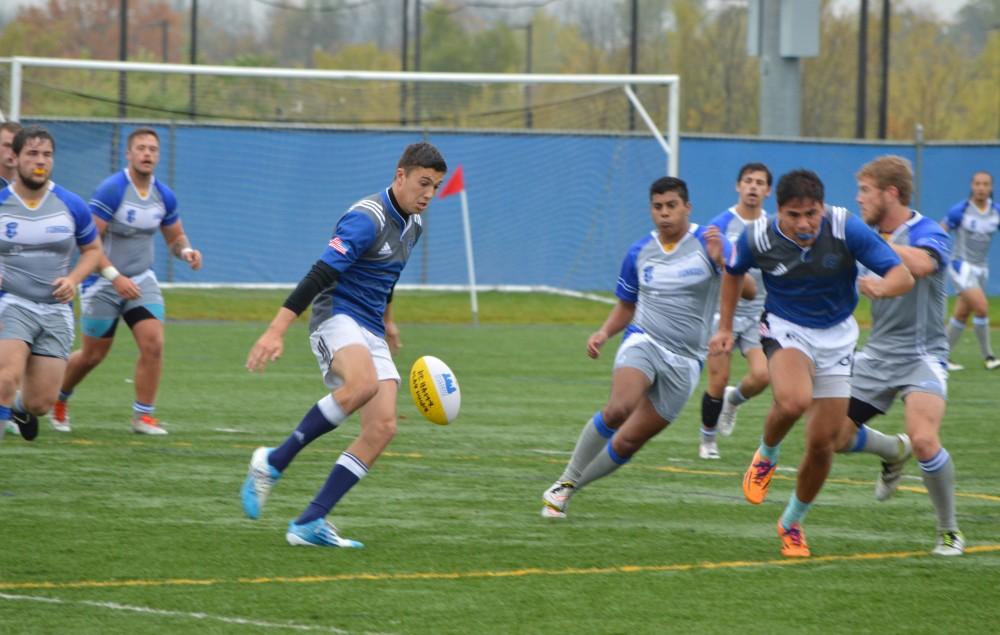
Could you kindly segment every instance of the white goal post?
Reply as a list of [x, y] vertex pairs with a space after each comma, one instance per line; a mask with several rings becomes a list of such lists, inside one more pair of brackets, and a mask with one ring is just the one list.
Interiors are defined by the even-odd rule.
[[[677, 177], [679, 164], [679, 75], [565, 74], [457, 73], [329, 70], [173, 64], [45, 58], [16, 56], [0, 59], [10, 63], [9, 107], [5, 118], [15, 121], [20, 121], [23, 76], [25, 68], [46, 68], [156, 73], [173, 75], [265, 78], [410, 82], [417, 83], [434, 82], [454, 84], [573, 84], [616, 85], [620, 87], [666, 155], [666, 174]], [[664, 86], [668, 92], [666, 134], [659, 128], [636, 95], [632, 86]]]

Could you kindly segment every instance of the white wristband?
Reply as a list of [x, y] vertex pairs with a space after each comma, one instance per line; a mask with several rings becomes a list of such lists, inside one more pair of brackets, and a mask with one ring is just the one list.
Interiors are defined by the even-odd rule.
[[189, 254], [194, 252], [194, 249], [191, 247], [185, 247], [181, 249], [179, 253], [179, 257], [183, 259], [183, 258]]
[[102, 269], [100, 273], [101, 276], [109, 281], [113, 281], [121, 275], [119, 271], [113, 266], [109, 266]]

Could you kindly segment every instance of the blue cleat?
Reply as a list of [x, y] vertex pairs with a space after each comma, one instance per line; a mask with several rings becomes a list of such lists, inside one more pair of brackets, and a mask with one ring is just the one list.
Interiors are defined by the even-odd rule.
[[246, 516], [252, 519], [257, 519], [272, 488], [281, 475], [279, 471], [268, 463], [267, 458], [273, 448], [259, 447], [253, 452], [247, 476], [241, 489], [241, 500], [243, 509]]
[[352, 548], [364, 548], [364, 543], [340, 537], [335, 526], [324, 518], [319, 518], [303, 525], [296, 524], [294, 520], [290, 521], [286, 537], [287, 542], [293, 546], [310, 546]]

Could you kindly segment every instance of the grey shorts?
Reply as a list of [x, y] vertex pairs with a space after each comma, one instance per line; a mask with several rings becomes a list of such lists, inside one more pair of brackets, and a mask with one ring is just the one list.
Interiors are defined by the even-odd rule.
[[988, 270], [986, 267], [971, 265], [967, 262], [957, 260], [953, 260], [949, 267], [949, 274], [953, 284], [959, 293], [968, 290], [977, 288], [985, 290], [987, 286], [988, 276]]
[[[744, 358], [750, 349], [761, 349], [760, 326], [759, 318], [754, 318], [742, 316], [735, 316], [733, 319], [733, 331], [734, 347], [738, 347]], [[717, 332], [719, 323], [719, 315], [715, 314], [713, 320], [712, 333]]]
[[699, 361], [675, 354], [652, 340], [646, 333], [634, 333], [628, 337], [618, 350], [613, 368], [629, 367], [641, 370], [652, 383], [646, 394], [659, 415], [669, 422], [674, 421], [697, 387], [701, 369]]
[[19, 340], [28, 343], [32, 355], [68, 359], [75, 335], [72, 308], [67, 304], [44, 305], [19, 298], [15, 299], [8, 294], [0, 298], [0, 340]]
[[882, 412], [888, 411], [897, 395], [903, 398], [914, 392], [929, 393], [947, 399], [947, 368], [944, 360], [931, 356], [916, 357], [894, 360], [877, 359], [862, 351], [855, 356], [851, 384], [851, 398], [871, 405]]
[[119, 317], [135, 308], [144, 307], [157, 319], [164, 320], [164, 300], [155, 275], [150, 270], [132, 278], [141, 291], [139, 299], [127, 300], [118, 295], [111, 283], [105, 279], [98, 277], [90, 279], [85, 284], [81, 294], [81, 329], [84, 334], [93, 337], [101, 337], [112, 327]]

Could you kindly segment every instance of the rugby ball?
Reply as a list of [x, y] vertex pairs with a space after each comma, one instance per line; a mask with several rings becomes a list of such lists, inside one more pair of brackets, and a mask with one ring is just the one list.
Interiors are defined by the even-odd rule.
[[458, 416], [461, 396], [459, 385], [451, 369], [441, 360], [432, 356], [423, 356], [416, 360], [411, 368], [409, 378], [409, 387], [414, 403], [423, 416], [435, 424], [446, 425]]

